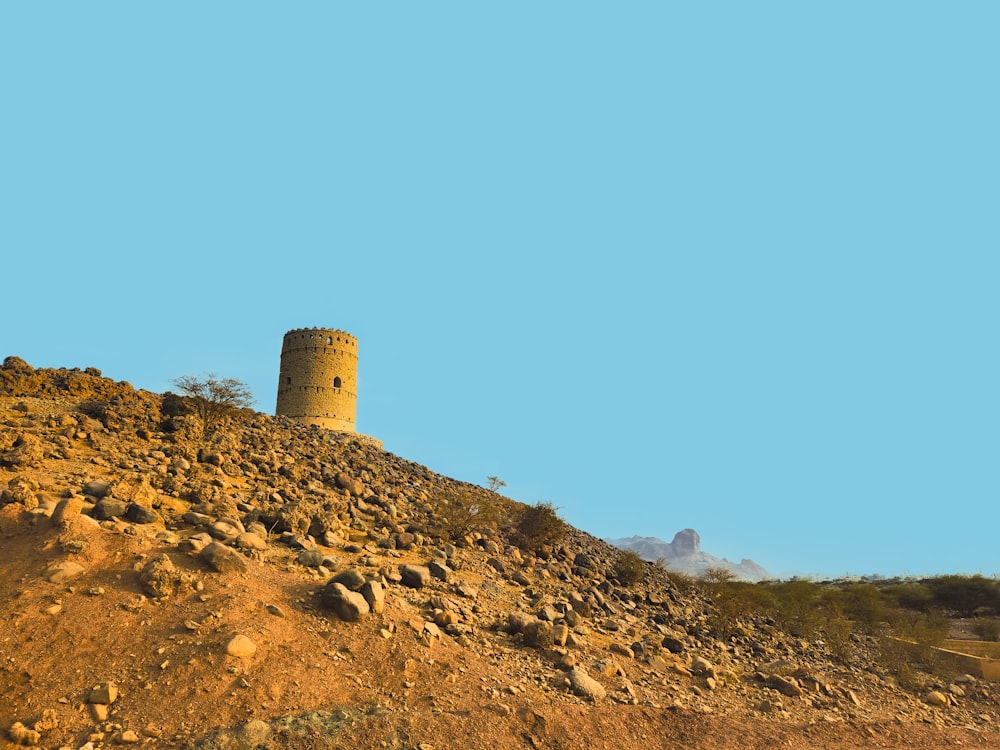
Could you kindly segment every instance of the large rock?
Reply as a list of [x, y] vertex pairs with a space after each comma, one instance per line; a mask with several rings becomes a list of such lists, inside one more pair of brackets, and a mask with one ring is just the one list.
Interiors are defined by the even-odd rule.
[[129, 506], [123, 501], [110, 498], [106, 498], [98, 501], [91, 510], [90, 514], [95, 520], [102, 521], [124, 517]]
[[401, 564], [399, 568], [402, 584], [411, 588], [419, 589], [429, 584], [431, 579], [431, 573], [427, 566], [408, 564]]
[[349, 590], [359, 592], [366, 582], [365, 576], [356, 568], [348, 568], [339, 572], [332, 577], [331, 582], [339, 583]]
[[150, 524], [159, 522], [161, 520], [158, 514], [153, 509], [134, 502], [128, 505], [125, 514], [125, 518], [130, 521], [137, 524]]
[[219, 542], [212, 542], [203, 548], [199, 554], [201, 559], [220, 573], [227, 573], [236, 572], [241, 573], [246, 572], [247, 568], [245, 558], [233, 549]]
[[182, 586], [190, 584], [194, 580], [194, 576], [184, 571], [178, 570], [170, 558], [165, 553], [155, 557], [145, 564], [140, 572], [139, 578], [145, 592], [155, 598], [166, 598], [176, 593]]
[[101, 480], [94, 480], [85, 484], [82, 489], [84, 494], [101, 500], [110, 494], [112, 487], [109, 482]]
[[321, 599], [324, 604], [335, 612], [339, 618], [347, 622], [355, 622], [359, 620], [370, 612], [370, 607], [364, 596], [360, 593], [352, 591], [337, 581], [330, 581], [321, 592]]
[[69, 497], [59, 501], [55, 508], [51, 517], [51, 523], [55, 526], [60, 526], [64, 524], [68, 524], [79, 517], [84, 507], [84, 500], [80, 497]]
[[431, 576], [442, 581], [447, 582], [451, 574], [451, 570], [448, 566], [437, 560], [432, 560], [427, 564], [427, 568]]
[[359, 591], [369, 605], [370, 609], [378, 615], [384, 611], [384, 593], [382, 585], [377, 581], [366, 581]]
[[579, 696], [595, 702], [602, 699], [606, 696], [606, 690], [598, 681], [589, 676], [585, 670], [578, 666], [569, 671], [568, 677], [571, 688], [575, 694]]

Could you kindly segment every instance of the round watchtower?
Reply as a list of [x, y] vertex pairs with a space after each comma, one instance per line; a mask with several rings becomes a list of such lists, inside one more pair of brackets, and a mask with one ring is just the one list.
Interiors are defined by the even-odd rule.
[[355, 433], [356, 428], [357, 374], [357, 339], [343, 330], [312, 328], [290, 330], [284, 335], [281, 355], [276, 414], [307, 425], [315, 425], [333, 430]]

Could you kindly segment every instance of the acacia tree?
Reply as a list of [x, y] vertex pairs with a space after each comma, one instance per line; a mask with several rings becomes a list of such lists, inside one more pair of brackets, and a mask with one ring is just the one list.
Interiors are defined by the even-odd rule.
[[490, 491], [496, 493], [502, 488], [508, 484], [497, 476], [487, 476], [488, 484], [487, 486]]
[[203, 434], [214, 430], [221, 420], [238, 409], [251, 407], [254, 402], [253, 396], [247, 385], [241, 381], [231, 378], [221, 378], [213, 373], [207, 373], [203, 376], [186, 375], [175, 378], [172, 382], [182, 394], [190, 399], [195, 411], [202, 420]]

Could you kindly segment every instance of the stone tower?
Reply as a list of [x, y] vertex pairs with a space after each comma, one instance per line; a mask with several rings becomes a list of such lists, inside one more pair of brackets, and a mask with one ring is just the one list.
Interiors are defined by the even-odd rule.
[[357, 341], [355, 337], [341, 330], [313, 328], [289, 330], [284, 336], [281, 354], [276, 414], [301, 423], [344, 432], [356, 433], [357, 367]]

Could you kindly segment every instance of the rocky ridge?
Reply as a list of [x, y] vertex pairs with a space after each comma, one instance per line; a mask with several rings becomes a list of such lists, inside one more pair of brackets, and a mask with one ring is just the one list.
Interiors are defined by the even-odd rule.
[[[648, 564], [642, 583], [625, 585], [612, 575], [617, 549], [574, 528], [556, 545], [526, 551], [515, 544], [508, 519], [518, 504], [364, 443], [262, 414], [242, 411], [207, 439], [181, 398], [142, 391], [102, 377], [98, 370], [38, 369], [10, 356], [0, 369], [0, 731], [9, 745], [85, 749], [122, 745], [198, 748], [353, 748], [696, 747], [881, 747], [997, 746], [1000, 715], [992, 686], [964, 675], [911, 692], [900, 688], [878, 665], [875, 640], [857, 636], [846, 658], [821, 641], [793, 637], [765, 619], [744, 619], [722, 638], [712, 635], [712, 603], [698, 589], [678, 586], [664, 569]], [[502, 510], [496, 523], [444, 533], [439, 519], [462, 498]]]

